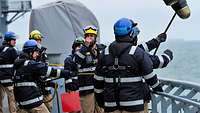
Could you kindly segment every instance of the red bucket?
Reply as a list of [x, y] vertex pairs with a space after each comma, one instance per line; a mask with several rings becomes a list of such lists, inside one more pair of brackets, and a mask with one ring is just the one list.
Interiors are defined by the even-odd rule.
[[62, 108], [63, 112], [74, 112], [81, 111], [80, 98], [79, 93], [77, 92], [66, 92], [61, 94]]

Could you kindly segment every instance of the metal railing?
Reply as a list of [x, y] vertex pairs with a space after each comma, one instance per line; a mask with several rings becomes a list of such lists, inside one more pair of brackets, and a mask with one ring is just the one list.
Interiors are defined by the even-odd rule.
[[200, 113], [200, 84], [195, 84], [195, 83], [177, 80], [171, 79], [167, 79], [161, 78], [160, 81], [163, 87], [164, 91], [165, 92], [159, 92], [152, 94], [151, 108], [151, 112], [154, 113]]

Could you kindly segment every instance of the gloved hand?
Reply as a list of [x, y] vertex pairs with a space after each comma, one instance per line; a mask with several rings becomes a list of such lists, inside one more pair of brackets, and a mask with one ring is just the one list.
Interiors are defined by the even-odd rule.
[[77, 91], [79, 88], [79, 86], [77, 82], [70, 82], [72, 83], [67, 83], [65, 84], [65, 88], [66, 92], [71, 91]]
[[58, 84], [54, 82], [50, 81], [49, 81], [45, 83], [45, 87], [49, 87], [56, 88], [58, 87]]
[[153, 88], [153, 92], [164, 92], [161, 85], [159, 84], [157, 87]]
[[41, 54], [47, 50], [48, 49], [44, 47], [40, 47], [42, 48], [39, 50], [40, 55]]
[[158, 35], [155, 39], [160, 43], [165, 42], [167, 38], [167, 34], [166, 33], [162, 33]]
[[173, 60], [173, 53], [170, 49], [166, 49], [164, 52], [165, 54], [169, 56], [170, 60]]

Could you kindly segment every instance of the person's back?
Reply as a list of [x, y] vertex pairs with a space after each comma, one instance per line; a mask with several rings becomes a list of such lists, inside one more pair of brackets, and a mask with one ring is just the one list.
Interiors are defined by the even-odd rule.
[[142, 81], [143, 77], [145, 79], [146, 83], [154, 89], [162, 91], [162, 89], [159, 85], [159, 83], [156, 75], [153, 74], [153, 64], [149, 56], [142, 48], [136, 47], [137, 43], [137, 35], [139, 34], [139, 30], [136, 26], [137, 24], [130, 20], [125, 18], [123, 18], [116, 22], [114, 28], [116, 41], [110, 44], [109, 48], [106, 49], [104, 54], [100, 55], [97, 67], [96, 66], [95, 86], [95, 94], [97, 101], [99, 105], [104, 107], [106, 112], [123, 112], [140, 113], [144, 113], [144, 95], [143, 93], [144, 89], [144, 85]]
[[[116, 53], [105, 54], [101, 65], [106, 66], [102, 68], [104, 70], [105, 68], [106, 72], [104, 73], [105, 87], [104, 93], [105, 105], [105, 111], [119, 110], [132, 111], [141, 111], [144, 109], [143, 102], [144, 104], [143, 95], [143, 90], [142, 75], [153, 77], [151, 81], [152, 85], [154, 85], [157, 81], [152, 80], [156, 78], [156, 76], [154, 77], [152, 72], [153, 72], [152, 62], [151, 61], [147, 54], [141, 49], [137, 47], [133, 46], [129, 43], [118, 43], [116, 42], [112, 43], [109, 49], [111, 51], [115, 51]], [[118, 59], [118, 64], [117, 62]]]

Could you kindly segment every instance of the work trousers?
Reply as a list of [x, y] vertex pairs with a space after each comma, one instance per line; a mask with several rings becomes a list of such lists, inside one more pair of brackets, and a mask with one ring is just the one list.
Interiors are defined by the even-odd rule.
[[149, 113], [148, 108], [148, 102], [146, 100], [144, 103], [144, 113]]
[[50, 113], [46, 106], [44, 105], [46, 104], [41, 104], [40, 106], [30, 109], [25, 109], [25, 111], [27, 111], [29, 113]]
[[95, 103], [95, 100], [94, 93], [89, 94], [84, 96], [81, 96], [80, 101], [81, 99], [81, 103], [82, 113], [103, 113], [104, 110], [97, 105], [97, 103]]
[[126, 111], [122, 111], [116, 110], [117, 111], [109, 112], [104, 112], [107, 113], [144, 113], [144, 111], [131, 112]]
[[0, 113], [3, 113], [3, 103], [4, 105], [3, 100], [5, 96], [5, 94], [7, 94], [8, 102], [8, 106], [10, 113], [17, 113], [16, 103], [13, 90], [13, 86], [3, 87], [5, 86], [0, 85]]
[[[44, 99], [44, 104], [45, 104], [49, 111], [50, 112], [52, 111], [52, 107], [53, 105], [51, 98], [52, 100], [52, 95], [50, 94], [46, 94], [48, 95], [44, 95], [43, 101]], [[51, 101], [49, 101], [50, 99]], [[47, 103], [47, 101], [48, 101], [48, 102]]]

